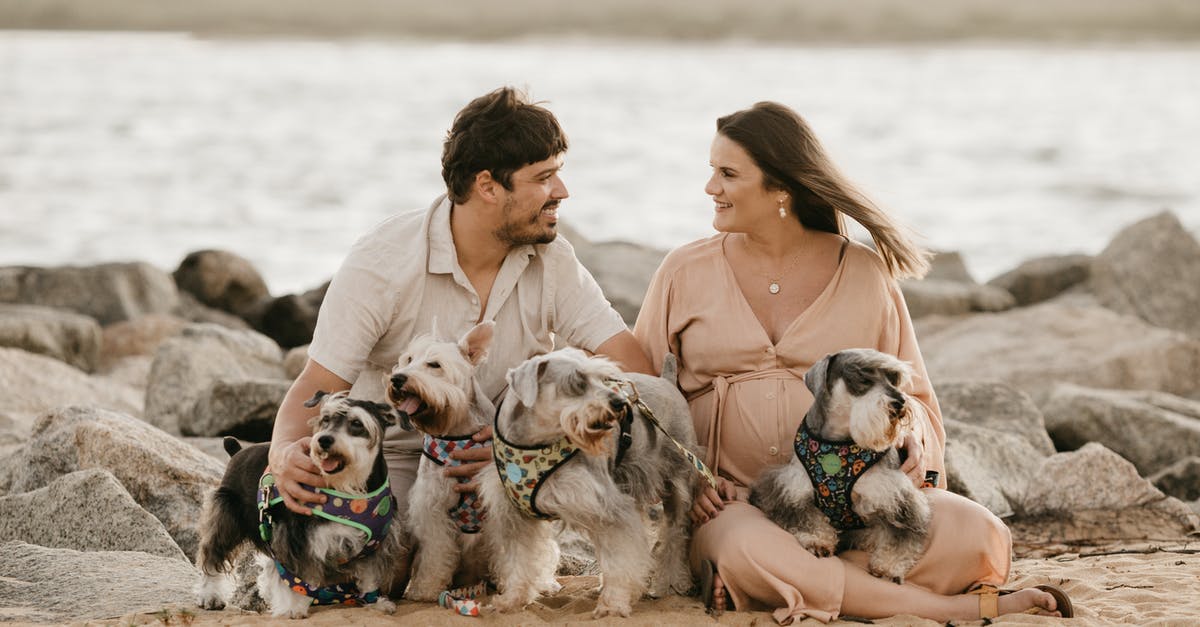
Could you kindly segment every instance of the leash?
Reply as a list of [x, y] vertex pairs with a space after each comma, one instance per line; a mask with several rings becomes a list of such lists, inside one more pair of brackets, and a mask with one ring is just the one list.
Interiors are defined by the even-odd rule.
[[[716, 481], [710, 469], [691, 451], [672, 436], [661, 424], [648, 405], [641, 400], [637, 388], [633, 381], [626, 379], [613, 378], [606, 380], [612, 390], [625, 397], [626, 401], [637, 408], [647, 420], [671, 441], [714, 490], [716, 489]], [[626, 437], [631, 441], [631, 436], [623, 430], [622, 435], [622, 445]]]
[[440, 607], [453, 610], [460, 615], [476, 617], [480, 616], [480, 607], [476, 597], [487, 595], [488, 587], [486, 582], [482, 581], [473, 586], [458, 588], [441, 592], [438, 598], [438, 603]]

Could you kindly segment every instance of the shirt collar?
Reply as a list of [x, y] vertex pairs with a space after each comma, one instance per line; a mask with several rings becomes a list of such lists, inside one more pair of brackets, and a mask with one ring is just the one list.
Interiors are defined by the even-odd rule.
[[[451, 230], [450, 221], [451, 211], [453, 204], [447, 196], [443, 195], [434, 205], [431, 211], [429, 227], [429, 253], [427, 263], [427, 271], [432, 274], [454, 274], [459, 267], [455, 245]], [[538, 253], [534, 245], [521, 245], [510, 250], [507, 257], [524, 256], [529, 259]]]

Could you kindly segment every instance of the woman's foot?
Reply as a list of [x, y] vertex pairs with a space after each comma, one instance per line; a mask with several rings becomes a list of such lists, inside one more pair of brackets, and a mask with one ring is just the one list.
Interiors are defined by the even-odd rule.
[[715, 614], [720, 614], [724, 612], [727, 606], [726, 591], [722, 580], [718, 574], [714, 572], [712, 588], [712, 604], [709, 609]]
[[[1063, 609], [1056, 595], [1051, 593], [1046, 586], [1046, 590], [1041, 587], [1032, 587], [1010, 592], [1001, 592], [997, 600], [997, 613], [1001, 615], [1017, 613], [1031, 613], [1039, 615], [1060, 617], [1064, 615]], [[1056, 590], [1068, 607], [1070, 602], [1063, 592]]]
[[700, 567], [700, 577], [701, 595], [707, 611], [715, 615], [721, 615], [729, 606], [726, 595], [726, 589], [714, 564], [708, 560], [702, 560]]

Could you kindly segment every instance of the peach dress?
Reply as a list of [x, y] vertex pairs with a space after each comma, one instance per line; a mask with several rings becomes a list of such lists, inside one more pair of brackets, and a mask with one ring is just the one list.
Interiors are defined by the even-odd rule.
[[[867, 558], [858, 551], [821, 559], [804, 550], [790, 534], [770, 522], [760, 511], [744, 502], [750, 485], [764, 468], [792, 460], [794, 434], [813, 399], [801, 378], [810, 366], [827, 354], [848, 348], [871, 348], [894, 355], [914, 365], [913, 401], [916, 433], [924, 445], [927, 468], [938, 471], [944, 488], [944, 431], [936, 398], [930, 385], [902, 293], [877, 254], [862, 244], [848, 243], [832, 279], [815, 301], [792, 322], [774, 345], [748, 305], [724, 254], [724, 233], [677, 248], [668, 255], [652, 279], [634, 333], [657, 365], [668, 351], [680, 359], [679, 385], [689, 402], [698, 439], [710, 467], [738, 486], [739, 499], [693, 533], [692, 565], [704, 559], [714, 561], [735, 607], [768, 606], [781, 624], [805, 616], [827, 621], [838, 618], [844, 591], [844, 567], [862, 567]], [[940, 488], [927, 488], [934, 510], [929, 546], [904, 583], [942, 594], [959, 594], [979, 583], [1004, 584], [1011, 563], [1011, 539], [1005, 524], [980, 505]]]

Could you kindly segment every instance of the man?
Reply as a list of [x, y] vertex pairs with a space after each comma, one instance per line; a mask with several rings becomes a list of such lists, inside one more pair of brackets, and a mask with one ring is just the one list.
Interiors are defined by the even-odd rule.
[[[568, 142], [554, 115], [506, 86], [474, 100], [458, 113], [444, 144], [442, 163], [447, 192], [427, 209], [390, 217], [356, 243], [327, 290], [305, 368], [291, 387], [278, 412], [272, 437], [269, 463], [287, 508], [310, 515], [309, 505], [322, 503], [326, 498], [299, 485], [323, 486], [323, 481], [308, 456], [310, 429], [307, 422], [319, 410], [302, 405], [318, 391], [352, 390], [352, 397], [387, 402], [382, 380], [413, 336], [432, 331], [435, 319], [440, 334], [455, 338], [482, 320], [495, 320], [495, 337], [487, 360], [475, 371], [482, 390], [494, 402], [503, 390], [506, 371], [529, 357], [552, 350], [556, 339], [611, 358], [627, 370], [650, 373], [652, 369], [644, 352], [564, 239], [556, 239], [557, 210], [568, 193], [559, 175]], [[384, 450], [393, 492], [403, 506], [416, 475], [421, 445], [420, 436], [393, 428], [385, 435]], [[453, 476], [471, 476], [491, 462], [489, 447], [453, 453], [459, 459], [470, 462], [446, 471]], [[488, 427], [475, 436], [482, 442], [492, 437]]]

